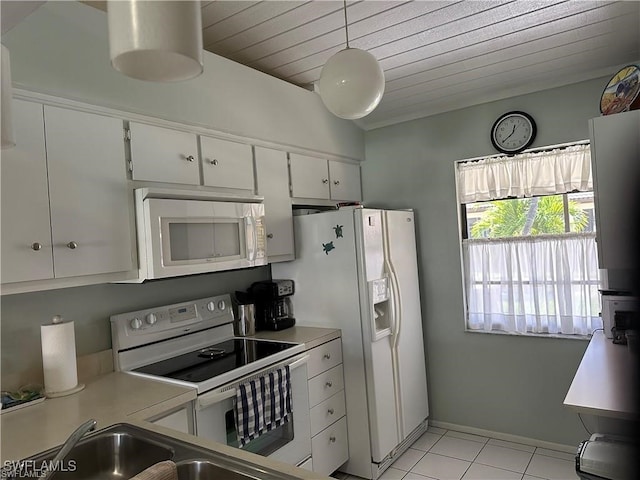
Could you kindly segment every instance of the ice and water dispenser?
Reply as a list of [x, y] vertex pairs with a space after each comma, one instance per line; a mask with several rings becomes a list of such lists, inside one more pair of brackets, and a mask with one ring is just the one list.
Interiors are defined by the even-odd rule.
[[390, 295], [390, 284], [389, 277], [385, 276], [368, 282], [370, 291], [370, 298], [373, 305], [372, 332], [372, 341], [376, 341], [392, 333], [392, 328], [393, 302]]

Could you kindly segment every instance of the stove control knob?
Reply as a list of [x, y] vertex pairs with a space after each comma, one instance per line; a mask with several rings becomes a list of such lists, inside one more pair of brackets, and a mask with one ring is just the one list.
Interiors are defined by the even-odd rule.
[[207, 309], [212, 312], [215, 310], [215, 303], [213, 301], [209, 301], [207, 305]]
[[132, 329], [136, 330], [141, 329], [143, 321], [136, 317], [130, 321], [130, 325]]
[[218, 302], [218, 309], [221, 310], [225, 310], [226, 306], [225, 302], [222, 300]]
[[157, 321], [157, 315], [153, 313], [151, 313], [146, 316], [145, 320], [148, 325], [154, 325]]

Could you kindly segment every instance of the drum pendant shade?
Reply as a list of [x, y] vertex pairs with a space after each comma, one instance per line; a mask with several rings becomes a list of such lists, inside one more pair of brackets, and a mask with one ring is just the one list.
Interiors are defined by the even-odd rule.
[[200, 1], [184, 1], [114, 0], [107, 3], [110, 55], [112, 65], [115, 69], [132, 78], [162, 82], [171, 82], [191, 79], [201, 74], [203, 70], [203, 50]]
[[12, 85], [10, 63], [10, 57], [9, 50], [2, 44], [1, 49], [1, 97], [0, 101], [1, 113], [1, 148], [3, 149], [15, 146], [15, 142], [12, 118]]
[[326, 108], [338, 117], [345, 119], [357, 119], [366, 116], [376, 108], [383, 96], [385, 85], [385, 80], [383, 70], [373, 55], [366, 51], [355, 48], [346, 48], [333, 55], [323, 67], [318, 85], [319, 93]]

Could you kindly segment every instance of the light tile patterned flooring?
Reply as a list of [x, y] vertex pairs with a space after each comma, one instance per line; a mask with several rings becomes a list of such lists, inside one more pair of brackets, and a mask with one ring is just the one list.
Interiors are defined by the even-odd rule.
[[[432, 427], [427, 431], [400, 457], [381, 475], [380, 480], [498, 480], [575, 480], [579, 478], [575, 471], [574, 454], [551, 450], [523, 444], [508, 442], [491, 438]], [[333, 477], [344, 480], [358, 480], [358, 477], [336, 472]]]

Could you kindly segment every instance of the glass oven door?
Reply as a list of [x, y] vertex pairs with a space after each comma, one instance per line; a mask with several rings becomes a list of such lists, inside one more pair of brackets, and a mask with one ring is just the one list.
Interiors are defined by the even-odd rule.
[[[243, 450], [280, 460], [293, 465], [299, 465], [311, 456], [310, 421], [306, 363], [308, 355], [302, 354], [252, 376], [264, 375], [273, 369], [289, 363], [290, 369], [292, 404], [292, 412], [290, 420], [277, 428], [263, 434], [245, 445]], [[237, 386], [249, 379], [245, 378], [201, 395], [196, 399], [196, 435], [205, 438], [239, 448], [236, 424], [235, 398]]]

